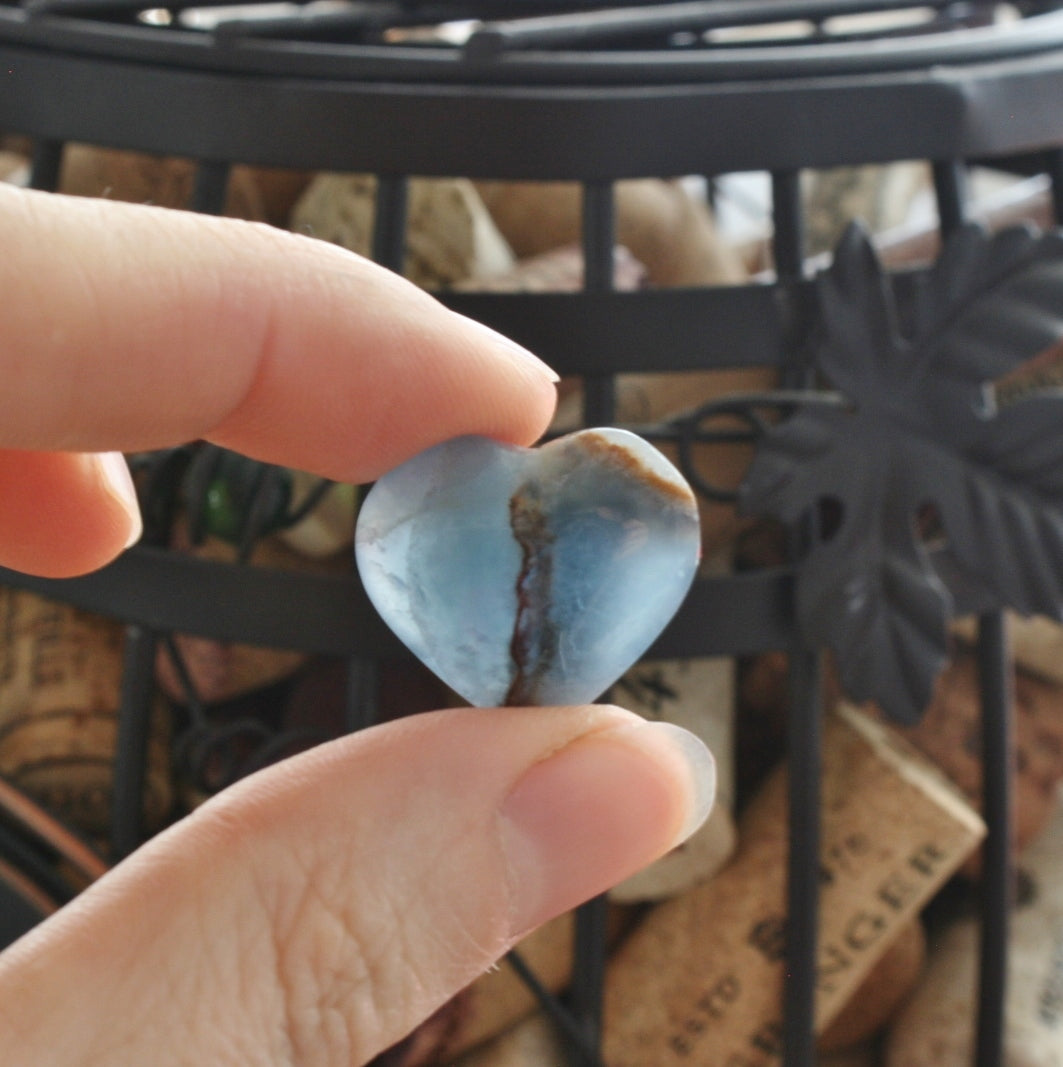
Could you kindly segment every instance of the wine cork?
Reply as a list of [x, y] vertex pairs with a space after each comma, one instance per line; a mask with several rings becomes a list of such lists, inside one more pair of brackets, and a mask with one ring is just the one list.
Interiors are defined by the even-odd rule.
[[[329, 559], [340, 552], [352, 550], [356, 517], [359, 503], [359, 488], [351, 484], [337, 483], [332, 485], [308, 515], [296, 524], [278, 531], [278, 540], [302, 556], [317, 560]], [[317, 477], [292, 469], [292, 510], [297, 509], [317, 487], [320, 481]]]
[[0, 149], [0, 182], [23, 186], [28, 183], [29, 175], [29, 163], [27, 158], [17, 153]]
[[648, 719], [671, 722], [695, 733], [713, 753], [717, 763], [717, 788], [715, 808], [706, 823], [687, 841], [613, 889], [610, 895], [616, 902], [656, 901], [674, 895], [712, 877], [726, 863], [735, 848], [732, 708], [734, 697], [733, 662], [725, 658], [701, 658], [684, 660], [644, 661], [628, 672], [617, 684], [613, 695], [617, 702]]
[[914, 201], [928, 192], [931, 186], [930, 167], [926, 163], [902, 162], [885, 165], [867, 165], [806, 172], [803, 183], [807, 228], [806, 243], [809, 254], [832, 252], [848, 225], [855, 219], [861, 219], [874, 234], [896, 227], [908, 220]]
[[[1016, 908], [1011, 919], [1008, 962], [1003, 1063], [1010, 1067], [1056, 1067], [1063, 1062], [1063, 807], [1057, 805], [1049, 824], [1022, 856], [1021, 867], [1029, 877], [1029, 892]], [[885, 1067], [935, 1067], [973, 1062], [980, 928], [976, 918], [966, 916], [955, 921], [935, 941], [925, 975], [891, 1027], [886, 1046]]]
[[[1042, 829], [1054, 809], [1057, 785], [1063, 780], [1063, 688], [1018, 671], [1014, 678], [1015, 698], [1013, 704], [1016, 772], [1014, 786], [1014, 846], [1019, 851]], [[976, 658], [969, 652], [960, 652], [939, 679], [931, 705], [918, 725], [898, 731], [932, 760], [960, 787], [976, 808], [981, 806], [983, 771], [981, 752], [981, 704]], [[964, 868], [965, 874], [976, 875], [979, 868], [981, 853], [976, 853]]]
[[[452, 1056], [474, 1047], [502, 1032], [535, 1011], [539, 1005], [534, 995], [512, 967], [504, 961], [499, 966], [484, 974], [459, 995], [462, 1022], [450, 1032], [442, 1054]], [[574, 962], [573, 940], [575, 925], [573, 913], [556, 918], [530, 934], [518, 944], [516, 951], [544, 988], [555, 993], [564, 989], [571, 979]], [[606, 939], [612, 945], [630, 923], [630, 909], [614, 906], [609, 909]]]
[[[506, 1029], [535, 1010], [537, 1003], [534, 996], [511, 966], [503, 961], [498, 968], [493, 969], [479, 978], [461, 994], [463, 1024], [449, 1035], [446, 1050], [450, 1055], [475, 1046]], [[566, 986], [572, 974], [574, 920], [572, 914], [566, 914], [548, 923], [525, 938], [516, 949], [524, 963], [532, 970], [545, 988], [557, 993]]]
[[234, 181], [250, 183], [256, 194], [256, 203], [264, 221], [280, 228], [287, 228], [290, 217], [296, 203], [315, 176], [314, 172], [301, 171], [284, 168], [254, 167], [237, 166], [233, 168]]
[[[836, 1018], [821, 1034], [818, 1043], [819, 1049], [831, 1051], [857, 1045], [882, 1027], [917, 981], [925, 964], [926, 936], [922, 923], [914, 920], [902, 930]], [[750, 662], [742, 679], [741, 720], [749, 750], [743, 765], [744, 782], [760, 780], [762, 761], [781, 758], [785, 736], [784, 714], [789, 701], [787, 659], [784, 653], [765, 653]], [[760, 737], [749, 737], [751, 722], [763, 715]]]
[[[110, 825], [117, 723], [122, 671], [123, 630], [119, 624], [24, 591], [0, 588], [0, 775], [69, 825], [91, 837], [106, 835]], [[154, 706], [148, 744], [143, 814], [145, 826], [156, 829], [170, 812], [174, 800], [170, 775], [168, 721], [161, 701]]]
[[[543, 1015], [533, 1015], [497, 1037], [455, 1060], [446, 1063], [444, 1067], [561, 1067], [569, 1062], [569, 1053], [556, 1026]], [[816, 1056], [815, 1067], [877, 1067], [879, 1062], [876, 1049], [871, 1043], [827, 1052], [819, 1051]]]
[[817, 1054], [814, 1067], [880, 1067], [881, 1060], [878, 1050], [873, 1043], [853, 1047], [830, 1052], [821, 1052]]
[[[445, 1063], [485, 1044], [535, 1013], [539, 1006], [535, 996], [509, 962], [504, 960], [468, 986], [407, 1039], [393, 1055], [397, 1067], [421, 1067], [426, 1064]], [[568, 985], [573, 969], [574, 915], [569, 913], [552, 920], [525, 937], [515, 948], [521, 959], [545, 989], [556, 994]], [[631, 910], [613, 906], [608, 911], [607, 938], [611, 944], [628, 925]]]
[[455, 1060], [449, 1062], [447, 1067], [546, 1067], [565, 1064], [567, 1060], [565, 1048], [553, 1023], [542, 1015], [533, 1015], [490, 1041]]
[[[517, 260], [511, 269], [485, 277], [474, 277], [455, 283], [454, 289], [460, 291], [506, 292], [577, 292], [584, 286], [584, 262], [582, 252], [577, 246], [563, 246], [533, 257]], [[613, 288], [618, 291], [631, 291], [644, 287], [646, 280], [646, 270], [625, 247], [617, 245], [614, 249]]]
[[[174, 634], [174, 643], [191, 680], [196, 698], [204, 703], [221, 703], [274, 684], [294, 674], [307, 660], [306, 653], [290, 650], [265, 648], [239, 643], [224, 642], [192, 634]], [[156, 660], [156, 677], [162, 690], [178, 703], [188, 702], [190, 696], [168, 649], [160, 646]]]
[[[1063, 625], [1043, 616], [1024, 617], [1010, 611], [1006, 615], [1007, 633], [1011, 654], [1015, 663], [1027, 672], [1048, 682], [1063, 686]], [[952, 627], [954, 634], [973, 645], [977, 632], [977, 620], [965, 617], [955, 621]]]
[[[742, 817], [739, 848], [730, 864], [707, 883], [656, 907], [616, 951], [607, 969], [605, 1059], [613, 1067], [676, 1067], [704, 1063], [760, 1067], [779, 1062], [784, 961], [788, 775], [784, 765], [771, 775]], [[834, 1019], [895, 938], [980, 841], [985, 831], [980, 818], [932, 765], [890, 731], [846, 705], [827, 719], [823, 742], [821, 895], [815, 1021], [819, 1033]]]
[[[680, 182], [652, 179], [621, 180], [613, 187], [618, 239], [647, 268], [651, 284], [658, 286], [690, 286], [737, 283], [746, 277], [741, 261], [720, 237], [704, 200], [690, 194]], [[582, 223], [582, 193], [578, 184], [562, 182], [479, 182], [476, 187], [497, 225], [519, 257], [528, 257], [579, 242]]]
[[908, 923], [896, 937], [830, 1025], [820, 1034], [817, 1044], [821, 1054], [855, 1047], [878, 1032], [894, 1014], [920, 978], [926, 959], [927, 947], [924, 927], [918, 919]]
[[[431, 290], [446, 287], [469, 277], [487, 277], [509, 270], [514, 264], [514, 254], [487, 212], [473, 184], [464, 179], [411, 179], [408, 184], [405, 275], [414, 283]], [[291, 214], [290, 229], [340, 245], [365, 256], [371, 254], [377, 179], [371, 175], [325, 173], [317, 176], [298, 200]]]
[[[64, 151], [60, 180], [60, 192], [72, 195], [95, 197], [174, 208], [190, 207], [196, 179], [197, 163], [187, 158], [157, 156], [71, 143]], [[257, 221], [266, 220], [266, 207], [253, 174], [247, 167], [233, 167], [228, 181], [224, 211], [228, 216]]]

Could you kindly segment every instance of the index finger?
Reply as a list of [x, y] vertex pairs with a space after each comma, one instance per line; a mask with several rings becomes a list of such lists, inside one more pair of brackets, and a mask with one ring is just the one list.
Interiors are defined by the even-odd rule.
[[368, 481], [412, 454], [449, 437], [473, 432], [524, 445], [539, 437], [551, 417], [555, 400], [552, 373], [533, 356], [493, 332], [453, 312], [394, 274], [335, 246], [260, 225], [134, 205], [29, 192], [0, 186], [0, 285], [5, 311], [0, 317], [0, 369], [8, 386], [0, 393], [0, 448], [79, 451], [138, 451], [202, 437], [256, 457], [347, 481]]

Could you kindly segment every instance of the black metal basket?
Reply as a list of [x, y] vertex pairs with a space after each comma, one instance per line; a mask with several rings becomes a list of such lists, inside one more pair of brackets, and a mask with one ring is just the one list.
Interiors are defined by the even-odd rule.
[[[941, 232], [950, 235], [967, 219], [965, 173], [975, 161], [1016, 172], [1049, 174], [1056, 212], [1063, 200], [1063, 16], [1054, 3], [929, 2], [919, 31], [832, 30], [836, 16], [908, 7], [890, 0], [713, 0], [618, 7], [593, 0], [369, 0], [321, 13], [310, 7], [268, 17], [227, 15], [203, 30], [182, 16], [184, 2], [149, 12], [139, 0], [0, 0], [0, 131], [27, 135], [35, 146], [31, 185], [53, 190], [68, 141], [188, 157], [199, 163], [191, 208], [218, 213], [233, 164], [374, 173], [380, 179], [373, 255], [386, 266], [402, 266], [406, 184], [409, 176], [578, 181], [583, 187], [584, 290], [577, 294], [444, 293], [445, 303], [508, 334], [585, 384], [585, 423], [613, 422], [615, 374], [772, 365], [791, 390], [810, 387], [809, 343], [819, 314], [815, 286], [807, 276], [799, 179], [802, 169], [909, 160], [931, 162]], [[123, 620], [128, 628], [115, 786], [113, 850], [125, 855], [139, 843], [147, 716], [157, 646], [174, 631], [341, 656], [349, 660], [349, 728], [372, 722], [374, 663], [401, 654], [354, 578], [323, 578], [206, 562], [143, 543], [97, 575], [56, 583], [5, 572], [0, 579]], [[820, 650], [797, 622], [794, 567], [700, 580], [653, 652], [655, 656], [739, 655], [777, 648], [790, 652], [790, 836], [788, 957], [783, 1045], [787, 1067], [813, 1064], [819, 840]], [[622, 178], [720, 175], [753, 170], [771, 172], [774, 282], [713, 288], [613, 292], [614, 182]], [[1006, 655], [1000, 611], [983, 610], [979, 648], [984, 694], [986, 856], [977, 1064], [1001, 1065], [1009, 885], [1010, 744]], [[577, 978], [564, 1006], [543, 997], [571, 1037], [578, 1062], [597, 1062], [603, 958], [602, 907], [594, 902], [579, 913]], [[706, 30], [805, 19], [811, 33], [797, 40], [721, 45]], [[476, 19], [462, 43], [393, 31]], [[993, 20], [1006, 5], [1015, 18], [1003, 25]]]

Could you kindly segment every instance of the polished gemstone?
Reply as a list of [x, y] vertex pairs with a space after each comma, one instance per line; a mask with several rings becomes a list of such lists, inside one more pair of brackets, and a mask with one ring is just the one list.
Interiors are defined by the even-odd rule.
[[363, 583], [378, 612], [405, 644], [451, 688], [475, 706], [587, 703], [599, 696], [644, 653], [677, 610], [692, 583], [701, 550], [696, 500], [684, 479], [658, 450], [632, 433], [612, 428], [580, 431], [532, 450], [505, 445], [480, 437], [463, 437], [436, 446], [387, 474], [370, 491], [361, 509], [356, 534], [356, 558]]

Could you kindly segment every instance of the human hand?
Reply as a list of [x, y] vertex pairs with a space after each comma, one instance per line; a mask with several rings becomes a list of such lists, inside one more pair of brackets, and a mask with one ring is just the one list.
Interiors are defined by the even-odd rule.
[[[416, 716], [341, 739], [244, 779], [153, 840], [0, 956], [0, 1012], [5, 1062], [14, 1065], [359, 1064], [391, 1045], [491, 964], [528, 930], [620, 880], [682, 840], [708, 814], [713, 788], [712, 758], [693, 736], [605, 706], [569, 709], [459, 709]], [[160, 447], [199, 437], [258, 457], [346, 481], [366, 481], [439, 440], [471, 432], [528, 445], [546, 429], [555, 391], [545, 367], [497, 335], [449, 311], [404, 281], [341, 249], [254, 225], [118, 204], [28, 193], [0, 186], [1, 361], [8, 383], [0, 398], [0, 564], [59, 577], [102, 565], [137, 535], [140, 526], [131, 485], [118, 453]]]

